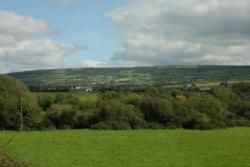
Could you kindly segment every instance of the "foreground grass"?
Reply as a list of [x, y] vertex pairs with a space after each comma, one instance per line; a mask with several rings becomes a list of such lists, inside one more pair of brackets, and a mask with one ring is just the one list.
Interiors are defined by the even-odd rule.
[[212, 167], [246, 167], [250, 166], [250, 128], [234, 128], [234, 129], [207, 131], [170, 130], [150, 130], [128, 131], [100, 131], [78, 130], [57, 131], [37, 132], [25, 132], [21, 134], [16, 132], [0, 132], [0, 143], [4, 143], [13, 137], [13, 141], [3, 148], [11, 155], [26, 160], [30, 160], [34, 167]]

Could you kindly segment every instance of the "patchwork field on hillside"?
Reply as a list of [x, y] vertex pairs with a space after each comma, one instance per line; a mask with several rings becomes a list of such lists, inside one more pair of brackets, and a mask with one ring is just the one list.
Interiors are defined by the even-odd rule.
[[184, 86], [190, 84], [196, 84], [201, 87], [205, 87], [213, 85], [218, 85], [222, 82], [232, 83], [246, 81], [244, 82], [249, 82], [250, 78], [250, 66], [156, 66], [154, 67], [141, 67], [119, 68], [89, 68], [67, 69], [45, 70], [15, 73], [9, 74], [23, 82], [28, 86], [34, 88], [38, 91], [47, 88], [55, 88], [61, 87], [68, 88], [72, 86], [90, 87], [98, 90], [101, 87], [109, 87], [114, 89], [115, 86], [126, 89], [131, 88], [141, 88], [145, 86], [156, 85], [169, 87]]

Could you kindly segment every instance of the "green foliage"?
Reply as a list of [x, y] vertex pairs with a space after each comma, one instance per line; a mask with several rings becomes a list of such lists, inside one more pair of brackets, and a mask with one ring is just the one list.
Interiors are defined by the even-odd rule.
[[160, 123], [164, 125], [170, 125], [173, 118], [174, 113], [173, 112], [173, 107], [171, 102], [160, 98], [155, 98], [150, 97], [146, 98], [142, 98], [140, 102], [140, 110], [143, 112], [145, 120], [148, 122], [151, 122]]
[[[0, 88], [1, 92], [0, 97], [0, 129], [7, 129], [18, 130], [20, 123], [20, 97], [23, 97], [24, 124], [26, 130], [39, 129], [37, 130], [58, 129], [85, 129], [89, 128], [96, 129], [146, 129], [182, 128], [189, 129], [210, 129], [231, 127], [240, 126], [250, 126], [250, 106], [249, 102], [250, 92], [250, 84], [241, 83], [226, 87], [222, 86], [214, 86], [210, 90], [170, 88], [170, 89], [160, 87], [150, 86], [146, 87], [143, 91], [105, 91], [97, 93], [74, 93], [70, 92], [66, 93], [41, 93], [31, 94], [24, 85], [17, 81], [6, 76], [1, 76]], [[40, 108], [43, 110], [41, 113]]]
[[[142, 92], [136, 92], [110, 91], [99, 93], [95, 99], [84, 98], [87, 94], [77, 95], [70, 93], [55, 93], [54, 98], [50, 98], [53, 103], [49, 103], [49, 107], [44, 113], [44, 117], [39, 125], [39, 129], [52, 129], [56, 127], [60, 129], [71, 128], [113, 129], [141, 129], [145, 128], [152, 129], [177, 128], [194, 129], [210, 129], [240, 126], [250, 126], [250, 107], [249, 102], [245, 96], [248, 96], [248, 92], [247, 86], [240, 84], [240, 89], [237, 83], [231, 87], [217, 86], [208, 91], [197, 90], [165, 89], [153, 87], [148, 87]], [[47, 104], [43, 102], [45, 98], [39, 92], [39, 104]], [[45, 97], [49, 96], [45, 94]]]
[[76, 128], [80, 129], [89, 128], [92, 117], [93, 114], [83, 113], [79, 114], [78, 114], [75, 119], [76, 119], [75, 126]]
[[37, 94], [37, 96], [39, 104], [44, 111], [46, 111], [49, 107], [50, 109], [50, 107], [54, 102], [55, 104], [55, 101], [56, 97], [52, 95], [48, 94]]
[[234, 92], [240, 96], [242, 98], [244, 99], [242, 100], [250, 100], [250, 84], [242, 82], [241, 83], [235, 84], [234, 84], [232, 88]]
[[210, 95], [202, 94], [198, 94], [189, 98], [190, 103], [192, 103], [192, 108], [200, 113], [203, 113], [203, 117], [209, 117], [206, 119], [203, 120], [210, 120], [210, 124], [211, 128], [221, 127], [220, 128], [226, 127], [225, 121], [228, 113], [219, 100]]
[[61, 129], [74, 128], [75, 122], [74, 117], [75, 119], [76, 114], [77, 113], [73, 110], [71, 105], [55, 104], [53, 104], [49, 109], [46, 120], [47, 119], [50, 120], [55, 126], [56, 128]]
[[35, 96], [29, 92], [27, 88], [20, 82], [8, 76], [0, 75], [0, 121], [1, 119], [0, 128], [3, 129], [8, 129], [17, 130], [21, 127], [19, 127], [20, 123], [20, 113], [21, 101], [22, 103], [23, 112], [24, 124], [24, 128], [27, 129], [31, 129], [35, 126], [32, 125], [39, 119], [40, 114], [40, 110], [37, 104], [37, 100], [36, 96]]
[[56, 129], [55, 124], [55, 122], [51, 122], [54, 120], [51, 120], [49, 116], [46, 117], [41, 120], [43, 121], [41, 121], [36, 125], [36, 129], [39, 130], [49, 130]]
[[131, 129], [131, 127], [127, 122], [112, 120], [111, 121], [107, 121], [99, 122], [91, 126], [92, 129], [101, 130], [111, 130], [109, 129], [118, 130], [126, 130]]
[[96, 117], [97, 120], [102, 122], [105, 121], [101, 125], [105, 124], [111, 127], [114, 127], [114, 129], [123, 129], [123, 128], [127, 129], [134, 128], [134, 129], [143, 126], [144, 120], [143, 121], [143, 116], [139, 110], [137, 109], [132, 105], [127, 105], [117, 100], [112, 100], [110, 101], [102, 107]]

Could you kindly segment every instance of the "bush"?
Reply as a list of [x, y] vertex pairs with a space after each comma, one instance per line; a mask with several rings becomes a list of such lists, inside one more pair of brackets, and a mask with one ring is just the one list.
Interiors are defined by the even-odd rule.
[[149, 122], [161, 124], [164, 126], [171, 126], [174, 114], [173, 109], [173, 104], [169, 101], [159, 98], [142, 98], [140, 102], [140, 109], [142, 112], [144, 116], [145, 121]]
[[50, 108], [51, 105], [55, 103], [55, 97], [52, 95], [47, 94], [43, 93], [44, 94], [39, 94], [37, 95], [38, 99], [38, 103], [43, 110], [44, 111], [45, 111], [49, 108]]
[[56, 129], [56, 127], [50, 119], [46, 118], [45, 117], [42, 121], [37, 124], [36, 128], [39, 130], [52, 130]]
[[91, 129], [100, 130], [108, 130], [112, 129], [112, 126], [110, 125], [106, 122], [99, 122], [93, 125], [91, 125]]
[[130, 123], [119, 121], [102, 121], [104, 122], [100, 122], [91, 126], [92, 129], [101, 130], [126, 130], [131, 129], [131, 128], [129, 124]]
[[92, 114], [88, 114], [89, 113], [85, 114], [81, 114], [76, 116], [76, 122], [75, 127], [77, 128], [81, 128], [79, 129], [86, 128], [84, 129], [89, 128], [90, 128], [91, 121], [92, 117]]
[[74, 128], [76, 120], [75, 122], [75, 120], [76, 112], [74, 111], [65, 111], [67, 112], [62, 112], [59, 117], [59, 128], [66, 129]]
[[193, 114], [190, 118], [190, 119], [183, 123], [182, 127], [186, 129], [198, 129], [203, 130], [212, 129], [213, 127], [213, 125], [211, 125], [211, 120], [207, 115], [206, 113], [201, 113], [196, 111], [192, 111], [194, 112], [191, 114]]
[[[201, 118], [204, 120], [210, 120], [209, 125], [212, 128], [222, 128], [226, 127], [226, 120], [229, 114], [225, 107], [224, 106], [219, 100], [214, 97], [210, 95], [204, 94], [196, 94], [189, 98], [189, 101], [195, 111], [199, 112], [201, 114], [196, 114], [195, 112], [195, 116], [199, 116], [197, 118], [197, 120], [201, 120]], [[191, 116], [193, 115], [191, 114], [190, 114]]]
[[165, 128], [162, 124], [153, 122], [147, 122], [146, 124], [146, 128], [149, 129], [165, 129]]
[[58, 129], [65, 129], [74, 128], [75, 126], [76, 121], [75, 120], [76, 112], [74, 111], [65, 111], [61, 112], [55, 111], [56, 112], [51, 112], [47, 114], [46, 119], [48, 119], [47, 123], [48, 123], [49, 127], [54, 127], [52, 126], [51, 126], [49, 121], [51, 121], [54, 126]]
[[[144, 121], [142, 113], [132, 105], [128, 105], [124, 104], [117, 100], [111, 100], [103, 106], [97, 114], [95, 119], [97, 122], [95, 123], [102, 122], [110, 122], [110, 126], [112, 124], [113, 127], [118, 127], [119, 129], [118, 125], [114, 125], [118, 122], [122, 123], [123, 125], [120, 127], [125, 127], [127, 130], [128, 126], [127, 125], [129, 125], [129, 127], [134, 129], [144, 125]], [[124, 126], [124, 124], [125, 122], [126, 124], [126, 126]]]

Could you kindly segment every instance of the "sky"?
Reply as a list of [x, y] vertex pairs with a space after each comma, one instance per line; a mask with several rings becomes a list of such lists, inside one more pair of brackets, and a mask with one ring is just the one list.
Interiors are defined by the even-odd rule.
[[201, 0], [91, 0], [0, 0], [0, 73], [7, 73], [11, 72], [44, 69], [90, 67], [117, 67], [140, 66], [169, 65], [250, 65], [250, 0], [211, 0], [207, 1]]

